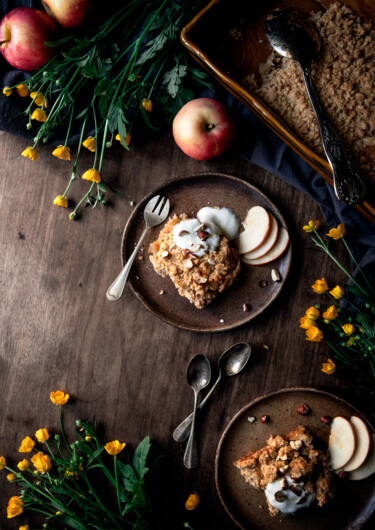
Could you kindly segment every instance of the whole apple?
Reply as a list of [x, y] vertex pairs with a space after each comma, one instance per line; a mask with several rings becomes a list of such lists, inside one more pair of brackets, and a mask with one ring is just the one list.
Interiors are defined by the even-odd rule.
[[176, 115], [174, 119], [172, 128], [175, 141], [182, 151], [189, 156], [198, 160], [207, 160], [220, 155], [226, 151], [231, 145], [234, 139], [235, 133], [235, 127], [234, 120], [228, 108], [220, 102], [210, 98], [198, 98], [191, 101], [184, 105]]
[[56, 20], [60, 26], [69, 29], [77, 28], [83, 25], [86, 21], [89, 15], [93, 12], [96, 3], [95, 0], [42, 0], [44, 6], [48, 14]]
[[26, 71], [30, 71], [41, 67], [49, 61], [55, 53], [55, 49], [47, 46], [43, 43], [56, 39], [57, 27], [53, 20], [45, 12], [27, 7], [18, 7], [7, 13], [0, 22], [0, 50], [3, 56], [8, 63], [15, 68]]

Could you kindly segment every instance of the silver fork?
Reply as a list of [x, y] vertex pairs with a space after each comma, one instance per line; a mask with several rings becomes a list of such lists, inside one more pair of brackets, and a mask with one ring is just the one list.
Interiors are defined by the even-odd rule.
[[120, 299], [122, 295], [130, 270], [139, 249], [149, 229], [162, 223], [169, 214], [170, 204], [169, 200], [157, 195], [148, 202], [144, 210], [144, 218], [146, 225], [146, 227], [142, 235], [133, 252], [120, 273], [112, 284], [108, 289], [106, 295], [109, 301], [116, 301]]

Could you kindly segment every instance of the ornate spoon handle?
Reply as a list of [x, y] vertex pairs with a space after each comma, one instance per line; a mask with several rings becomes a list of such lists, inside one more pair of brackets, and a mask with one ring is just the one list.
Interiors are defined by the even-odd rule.
[[339, 200], [349, 205], [354, 205], [361, 201], [364, 197], [366, 191], [366, 187], [359, 172], [349, 158], [340, 139], [337, 135], [326, 115], [316, 94], [311, 78], [311, 73], [310, 66], [301, 66], [307, 91], [316, 115], [323, 145], [328, 160], [332, 168], [335, 194]]

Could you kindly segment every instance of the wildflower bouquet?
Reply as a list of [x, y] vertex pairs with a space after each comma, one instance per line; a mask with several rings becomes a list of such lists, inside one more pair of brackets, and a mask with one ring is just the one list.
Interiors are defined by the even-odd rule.
[[[153, 508], [153, 503], [150, 496], [150, 474], [155, 474], [155, 461], [151, 470], [146, 465], [149, 456], [150, 444], [149, 436], [143, 439], [135, 450], [132, 464], [126, 464], [118, 460], [118, 456], [127, 445], [115, 439], [101, 446], [91, 422], [76, 420], [76, 441], [70, 444], [67, 442], [62, 423], [61, 407], [67, 403], [69, 395], [61, 391], [51, 392], [50, 399], [57, 407], [61, 430], [61, 434], [52, 435], [45, 427], [36, 431], [34, 439], [27, 435], [22, 441], [19, 450], [23, 458], [27, 454], [34, 453], [30, 459], [24, 458], [12, 468], [3, 456], [0, 457], [0, 469], [8, 471], [7, 477], [8, 481], [15, 483], [19, 489], [19, 495], [11, 496], [7, 508], [7, 517], [11, 518], [22, 515], [24, 510], [37, 512], [45, 518], [44, 528], [72, 528], [78, 530], [87, 530], [91, 528], [101, 530], [134, 528], [140, 530], [161, 529]], [[186, 510], [192, 510], [199, 504], [199, 497], [193, 493], [185, 503]], [[31, 530], [28, 524], [19, 527], [23, 530]], [[113, 460], [107, 464], [108, 457]], [[186, 528], [190, 528], [189, 524], [185, 523]]]
[[[182, 105], [194, 97], [194, 90], [199, 86], [211, 86], [206, 80], [206, 74], [188, 64], [186, 55], [179, 42], [180, 30], [207, 0], [130, 0], [103, 22], [92, 25], [85, 33], [68, 35], [58, 41], [45, 44], [57, 49], [56, 56], [22, 83], [12, 87], [3, 87], [4, 96], [32, 98], [24, 112], [27, 130], [36, 130], [32, 143], [21, 154], [33, 161], [38, 160], [38, 147], [41, 143], [52, 142], [57, 131], [63, 127], [65, 134], [65, 141], [52, 150], [52, 155], [64, 161], [70, 161], [71, 155], [70, 143], [73, 129], [79, 123], [79, 142], [68, 184], [65, 190], [55, 198], [54, 204], [65, 208], [69, 206], [68, 192], [71, 185], [79, 176], [88, 182], [88, 189], [68, 217], [74, 220], [81, 205], [106, 205], [105, 194], [110, 187], [103, 175], [103, 164], [105, 152], [117, 140], [128, 151], [133, 128], [140, 118], [151, 130], [157, 128], [149, 117], [155, 105], [169, 122]], [[93, 153], [92, 167], [81, 173], [77, 168], [82, 147]]]
[[[311, 220], [308, 225], [303, 227], [304, 231], [314, 234], [313, 240], [317, 247], [324, 251], [349, 278], [350, 283], [343, 287], [339, 285], [329, 286], [325, 278], [317, 279], [311, 287], [315, 293], [328, 296], [328, 302], [316, 305], [309, 308], [300, 320], [300, 327], [305, 329], [307, 341], [320, 342], [324, 340], [331, 349], [333, 359], [329, 358], [323, 365], [322, 371], [327, 374], [334, 374], [336, 367], [348, 367], [358, 369], [362, 369], [366, 374], [369, 370], [375, 381], [375, 293], [374, 288], [354, 258], [345, 239], [346, 228], [342, 223], [336, 228], [332, 228], [327, 235], [330, 239], [339, 240], [343, 243], [358, 271], [357, 280], [340, 264], [331, 252], [327, 242], [323, 240], [318, 232], [319, 220]], [[340, 308], [340, 300], [345, 301], [349, 309]]]

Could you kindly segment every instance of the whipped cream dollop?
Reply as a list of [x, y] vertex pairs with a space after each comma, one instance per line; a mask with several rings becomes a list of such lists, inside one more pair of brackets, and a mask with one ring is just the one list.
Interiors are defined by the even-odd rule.
[[304, 481], [296, 482], [287, 475], [270, 483], [265, 490], [266, 496], [270, 504], [281, 512], [285, 514], [295, 513], [298, 510], [310, 507], [316, 497], [314, 493], [307, 492], [304, 488]]
[[240, 220], [232, 210], [226, 207], [220, 208], [204, 207], [198, 211], [196, 219], [182, 221], [173, 227], [173, 241], [179, 248], [188, 250], [198, 258], [205, 254], [216, 250], [219, 244], [221, 236], [224, 235], [229, 240], [233, 240], [238, 236], [240, 225]]

